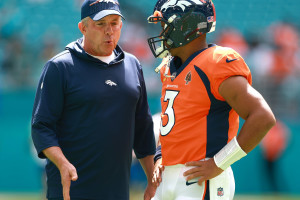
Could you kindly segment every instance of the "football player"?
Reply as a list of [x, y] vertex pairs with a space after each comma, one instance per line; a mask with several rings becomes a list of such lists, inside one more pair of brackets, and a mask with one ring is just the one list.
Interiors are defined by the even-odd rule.
[[[214, 4], [211, 0], [158, 0], [155, 6], [153, 14], [148, 18], [148, 22], [161, 25], [162, 30], [159, 35], [148, 39], [149, 46], [154, 56], [164, 58], [161, 65], [155, 70], [160, 71], [162, 84], [161, 105], [162, 109], [161, 116], [160, 140], [161, 144], [157, 149], [155, 157], [155, 169], [152, 181], [158, 185], [154, 200], [198, 200], [233, 199], [235, 187], [234, 177], [230, 166], [235, 162], [245, 156], [258, 145], [261, 140], [275, 123], [275, 118], [270, 108], [260, 93], [251, 86], [252, 80], [250, 70], [241, 56], [233, 49], [212, 44], [208, 44], [206, 40], [206, 34], [215, 30], [216, 22], [216, 16]], [[243, 118], [245, 121], [238, 135], [239, 123], [239, 117]]]

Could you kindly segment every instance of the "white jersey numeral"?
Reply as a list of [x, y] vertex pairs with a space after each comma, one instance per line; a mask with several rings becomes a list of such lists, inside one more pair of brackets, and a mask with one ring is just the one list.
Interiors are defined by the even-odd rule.
[[165, 96], [164, 98], [164, 102], [167, 102], [168, 100], [168, 105], [165, 111], [164, 115], [167, 115], [168, 117], [168, 122], [164, 127], [162, 123], [161, 121], [161, 129], [160, 131], [162, 136], [164, 136], [168, 134], [172, 129], [175, 124], [175, 115], [173, 107], [174, 101], [179, 92], [179, 91], [166, 90]]

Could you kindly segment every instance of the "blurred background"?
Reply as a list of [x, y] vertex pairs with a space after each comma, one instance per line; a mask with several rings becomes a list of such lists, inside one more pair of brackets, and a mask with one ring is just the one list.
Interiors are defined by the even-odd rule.
[[[213, 0], [216, 7], [217, 24], [216, 31], [208, 35], [208, 41], [223, 46], [232, 47], [242, 55], [252, 72], [253, 78], [253, 85], [265, 98], [274, 112], [278, 122], [261, 144], [246, 157], [232, 166], [235, 174], [236, 184], [236, 199], [300, 199], [300, 163], [299, 159], [300, 149], [300, 66], [299, 36], [300, 24], [300, 1], [294, 0], [250, 0], [246, 1], [234, 0], [227, 1], [221, 0]], [[37, 159], [31, 143], [30, 130], [31, 115], [35, 92], [41, 71], [46, 61], [63, 50], [67, 44], [79, 38], [81, 34], [77, 27], [80, 17], [81, 0], [0, 0], [0, 200], [7, 200], [44, 199], [44, 186], [43, 161]], [[151, 15], [156, 0], [119, 0], [122, 12], [126, 19], [123, 24], [122, 36], [119, 43], [123, 49], [135, 55], [142, 62], [148, 93], [148, 98], [152, 114], [160, 112], [160, 86], [159, 75], [154, 72], [154, 68], [162, 61], [154, 58], [149, 49], [146, 39], [156, 34], [155, 29], [160, 27], [147, 23], [147, 17]], [[131, 181], [132, 194], [131, 199], [142, 199], [142, 190], [145, 186], [145, 177], [141, 168], [137, 161], [133, 161]]]

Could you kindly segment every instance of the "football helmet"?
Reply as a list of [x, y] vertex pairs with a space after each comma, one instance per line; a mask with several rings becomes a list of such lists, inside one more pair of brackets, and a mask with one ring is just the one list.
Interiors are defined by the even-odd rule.
[[187, 44], [195, 39], [201, 35], [201, 34], [213, 32], [215, 30], [216, 22], [215, 8], [213, 4], [212, 0], [158, 0], [156, 4], [152, 15], [148, 19], [148, 23], [154, 23], [161, 22], [162, 27], [162, 31], [159, 36], [152, 37], [148, 39], [148, 43], [152, 52], [154, 56], [162, 58], [168, 55], [170, 49], [179, 47]]

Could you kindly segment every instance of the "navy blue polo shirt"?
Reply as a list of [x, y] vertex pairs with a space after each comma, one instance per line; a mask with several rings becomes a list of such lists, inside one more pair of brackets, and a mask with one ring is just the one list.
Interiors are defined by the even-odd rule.
[[[111, 63], [107, 64], [87, 54], [81, 46], [82, 39], [79, 40], [68, 45], [64, 51], [47, 62], [43, 70], [37, 90], [33, 109], [32, 122], [32, 138], [39, 157], [44, 158], [43, 149], [54, 146], [59, 146], [68, 160], [75, 166], [78, 174], [78, 180], [71, 183], [70, 195], [71, 199], [124, 200], [129, 200], [129, 179], [133, 148], [138, 159], [155, 153], [155, 143], [153, 131], [153, 124], [147, 100], [146, 89], [141, 66], [137, 59], [132, 55], [123, 51], [118, 45], [114, 51], [116, 58]], [[51, 161], [47, 160], [46, 170], [47, 176], [47, 198], [63, 198], [62, 189], [59, 170]]]

